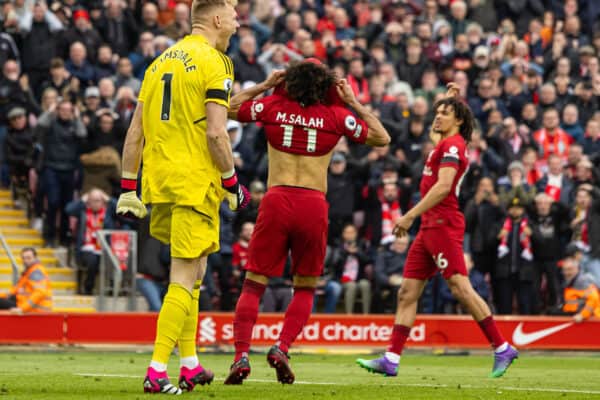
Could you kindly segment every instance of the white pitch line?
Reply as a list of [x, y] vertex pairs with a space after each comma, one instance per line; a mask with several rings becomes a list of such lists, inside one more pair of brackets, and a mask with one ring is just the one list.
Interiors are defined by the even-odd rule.
[[[498, 386], [480, 386], [465, 384], [460, 384], [460, 389], [493, 390], [518, 391], [556, 393], [568, 393], [585, 394], [600, 395], [600, 390], [586, 390], [572, 389], [528, 387]], [[418, 387], [429, 388], [454, 388], [458, 386], [443, 384], [411, 383], [389, 383], [385, 382], [383, 386]], [[90, 377], [125, 378], [130, 378], [141, 379], [141, 375], [110, 374], [94, 373], [73, 373], [77, 376]], [[349, 386], [353, 384], [334, 382], [319, 382], [295, 381], [294, 384], [305, 385], [343, 386]], [[275, 380], [263, 379], [249, 379], [246, 381], [261, 383], [279, 383]], [[366, 383], [365, 386], [382, 386], [381, 383]], [[218, 380], [219, 376], [214, 378]]]

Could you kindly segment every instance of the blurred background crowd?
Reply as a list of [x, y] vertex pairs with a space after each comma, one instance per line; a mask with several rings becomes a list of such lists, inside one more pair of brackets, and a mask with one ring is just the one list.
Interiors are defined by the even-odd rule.
[[[469, 146], [470, 167], [460, 186], [460, 202], [467, 221], [465, 255], [475, 289], [500, 313], [540, 314], [562, 309], [565, 291], [577, 285], [600, 284], [600, 61], [600, 2], [592, 0], [383, 0], [377, 1], [295, 0], [239, 1], [237, 8], [241, 25], [228, 50], [235, 67], [234, 92], [259, 82], [272, 71], [308, 57], [317, 57], [350, 82], [358, 99], [376, 113], [393, 138], [389, 146], [372, 150], [340, 139], [329, 168], [330, 232], [324, 275], [318, 293], [317, 310], [327, 312], [392, 312], [410, 240], [393, 237], [394, 220], [416, 203], [424, 160], [433, 148], [428, 136], [432, 118], [432, 104], [445, 93], [445, 84], [453, 80], [460, 85], [462, 99], [470, 105], [478, 123]], [[48, 246], [72, 246], [82, 272], [81, 293], [93, 293], [99, 253], [94, 231], [102, 227], [119, 228], [125, 225], [114, 216], [114, 197], [119, 194], [120, 152], [146, 68], [160, 52], [190, 32], [189, 1], [64, 0], [60, 1], [2, 0], [0, 8], [0, 132], [1, 180], [30, 212]], [[265, 187], [267, 172], [267, 144], [260, 125], [229, 121], [227, 126], [240, 179], [251, 188], [251, 207], [236, 214], [223, 205], [221, 213], [221, 251], [209, 258], [210, 271], [201, 300], [203, 309], [232, 310], [239, 292], [249, 242]], [[169, 249], [148, 237], [146, 225], [141, 222], [139, 285], [153, 310], [157, 310], [168, 279]], [[432, 279], [419, 306], [423, 313], [462, 313], [441, 278]], [[290, 274], [270, 282], [263, 306], [266, 311], [282, 310], [291, 298]], [[565, 256], [574, 256], [575, 262], [561, 262]]]

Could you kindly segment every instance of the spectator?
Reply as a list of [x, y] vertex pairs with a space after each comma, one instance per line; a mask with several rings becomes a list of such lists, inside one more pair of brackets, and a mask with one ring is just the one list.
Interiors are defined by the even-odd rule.
[[245, 36], [241, 39], [239, 53], [235, 54], [232, 58], [234, 64], [236, 75], [236, 79], [242, 82], [250, 81], [257, 82], [262, 82], [266, 77], [265, 71], [264, 71], [262, 66], [257, 62], [256, 54], [257, 50], [256, 45], [256, 39], [250, 35], [249, 36]]
[[295, 61], [299, 61], [304, 58], [282, 44], [273, 44], [257, 58], [257, 62], [261, 65], [266, 75], [268, 75], [275, 70], [285, 69], [288, 63], [286, 60]]
[[544, 111], [542, 122], [543, 128], [533, 133], [533, 137], [540, 149], [540, 157], [546, 160], [551, 154], [555, 154], [566, 161], [567, 155], [569, 151], [569, 147], [573, 142], [573, 138], [559, 126], [560, 120], [557, 109], [549, 108]]
[[494, 86], [492, 80], [488, 78], [484, 78], [479, 81], [478, 88], [478, 95], [474, 96], [469, 99], [469, 105], [471, 108], [475, 117], [479, 120], [483, 131], [487, 131], [487, 122], [490, 112], [497, 110], [501, 112], [503, 117], [508, 115], [508, 112], [502, 100], [498, 98], [494, 95]]
[[[146, 31], [141, 34], [139, 38], [139, 43], [135, 51], [129, 54], [128, 58], [131, 64], [132, 73], [135, 78], [140, 81], [140, 86], [146, 70], [156, 57], [157, 53], [155, 49], [154, 36], [152, 32]], [[119, 60], [118, 67], [121, 71], [122, 74], [127, 73], [127, 66], [121, 64], [121, 60]], [[139, 90], [139, 86], [136, 91], [136, 86], [131, 86], [137, 94]], [[122, 84], [116, 83], [117, 89]]]
[[513, 297], [516, 293], [519, 314], [532, 314], [533, 310], [534, 295], [533, 282], [534, 277], [533, 256], [531, 244], [531, 228], [525, 213], [526, 204], [522, 198], [514, 197], [508, 207], [508, 215], [498, 235], [500, 242], [498, 249], [498, 260], [494, 271], [492, 284], [494, 289], [496, 307], [499, 314], [512, 314]]
[[507, 207], [510, 202], [513, 199], [518, 196], [524, 200], [528, 204], [532, 203], [536, 194], [536, 187], [527, 183], [525, 179], [525, 170], [523, 164], [519, 161], [514, 161], [508, 166], [507, 175], [498, 180], [499, 192], [499, 196], [502, 207]]
[[[568, 209], [563, 205], [557, 202], [545, 193], [539, 193], [535, 198], [535, 206], [530, 219], [530, 223], [532, 231], [532, 248], [534, 257], [535, 271], [534, 288], [537, 295], [535, 309], [543, 312], [556, 308], [560, 300], [558, 264], [564, 245], [563, 241], [569, 230], [568, 221]], [[546, 285], [547, 301], [542, 297], [542, 277], [545, 277]]]
[[584, 184], [577, 188], [570, 226], [573, 232], [572, 240], [580, 249], [584, 251], [584, 256], [581, 264], [584, 272], [590, 274], [596, 284], [600, 284], [600, 189], [589, 184]]
[[333, 253], [330, 262], [331, 267], [335, 272], [337, 281], [341, 282], [345, 293], [345, 310], [347, 314], [352, 314], [357, 297], [357, 290], [359, 290], [361, 295], [360, 299], [362, 308], [363, 315], [369, 312], [371, 301], [371, 287], [369, 270], [373, 268], [369, 265], [370, 261], [365, 251], [363, 244], [359, 242], [357, 229], [354, 225], [350, 224], [345, 226], [342, 232], [340, 243], [333, 249]]
[[83, 285], [83, 294], [91, 295], [95, 286], [95, 281], [99, 271], [101, 251], [100, 241], [98, 237], [98, 231], [104, 229], [115, 229], [117, 225], [115, 210], [116, 208], [116, 201], [112, 199], [104, 192], [99, 189], [93, 189], [82, 196], [81, 200], [70, 202], [65, 209], [65, 213], [70, 216], [77, 218], [76, 238], [76, 255], [79, 266], [82, 270], [86, 271], [86, 276]]
[[22, 69], [28, 76], [33, 87], [37, 87], [44, 79], [48, 72], [51, 60], [55, 55], [59, 32], [62, 28], [62, 24], [48, 11], [45, 2], [39, 1], [33, 5], [33, 13], [28, 21], [23, 21], [21, 28], [22, 41], [21, 45], [22, 51]]
[[579, 121], [578, 112], [577, 107], [573, 104], [569, 104], [564, 107], [563, 112], [563, 117], [561, 127], [573, 140], [575, 142], [582, 143], [584, 135], [584, 131]]
[[384, 304], [385, 299], [383, 297], [384, 292], [388, 292], [389, 299], [386, 303], [390, 303], [392, 308], [396, 306], [397, 294], [402, 282], [402, 277], [404, 266], [408, 252], [409, 242], [408, 236], [397, 238], [387, 246], [378, 249], [374, 269], [374, 292], [373, 311], [381, 313], [388, 312]]
[[94, 68], [87, 59], [87, 54], [86, 47], [80, 42], [76, 42], [70, 45], [69, 60], [65, 63], [65, 67], [73, 77], [77, 79], [82, 89], [84, 89], [88, 86], [93, 86], [96, 81]]
[[328, 243], [332, 244], [340, 236], [343, 227], [352, 221], [357, 194], [353, 174], [347, 168], [348, 166], [345, 153], [337, 152], [332, 155], [327, 184], [328, 189], [326, 197], [329, 204], [329, 229], [328, 233], [329, 237]]
[[131, 11], [124, 7], [124, 3], [117, 0], [109, 0], [106, 5], [105, 12], [103, 16], [98, 20], [97, 25], [99, 31], [105, 42], [110, 43], [114, 52], [122, 57], [127, 55], [133, 48], [137, 42], [138, 30], [138, 25], [135, 20]]
[[[113, 78], [114, 85], [117, 91], [122, 87], [127, 87], [131, 89], [134, 93], [139, 93], [141, 86], [140, 80], [133, 75], [133, 68], [132, 63], [130, 59], [126, 57], [119, 58], [117, 65], [117, 70], [115, 75]], [[144, 34], [140, 37], [143, 38]]]
[[97, 52], [102, 42], [102, 39], [100, 35], [92, 25], [88, 11], [84, 9], [80, 9], [73, 12], [73, 19], [74, 25], [62, 33], [60, 54], [62, 58], [68, 57], [71, 45], [76, 42], [81, 42], [85, 47], [89, 63], [94, 63], [97, 58]]
[[578, 251], [575, 246], [571, 246], [562, 262], [562, 270], [565, 284], [563, 290], [563, 303], [559, 313], [573, 316], [574, 321], [578, 323], [593, 317], [600, 317], [600, 302], [598, 288], [590, 277], [584, 274], [580, 270], [580, 264], [576, 254]]
[[40, 93], [43, 93], [47, 88], [51, 88], [57, 91], [60, 96], [67, 96], [67, 94], [71, 85], [71, 75], [65, 67], [64, 61], [60, 58], [53, 58], [50, 63], [50, 74], [49, 79], [45, 81], [41, 84], [41, 88]]
[[401, 60], [397, 65], [397, 69], [398, 79], [405, 81], [414, 89], [421, 87], [421, 79], [425, 71], [430, 67], [429, 63], [422, 53], [422, 45], [420, 39], [416, 37], [411, 37], [406, 42], [406, 57]]
[[583, 147], [585, 155], [591, 156], [600, 154], [600, 122], [594, 119], [590, 119], [586, 126], [586, 130], [585, 135], [583, 141]]
[[26, 111], [21, 107], [15, 107], [10, 110], [7, 115], [9, 123], [5, 149], [6, 150], [5, 159], [9, 168], [9, 172], [13, 189], [13, 198], [16, 200], [17, 189], [22, 190], [29, 191], [29, 171], [33, 166], [35, 136], [32, 130], [28, 125]]
[[155, 36], [162, 35], [163, 31], [158, 24], [158, 14], [159, 16], [158, 8], [156, 4], [151, 2], [145, 2], [142, 7], [141, 19], [141, 23], [139, 27], [139, 32], [151, 32]]
[[26, 247], [21, 250], [21, 259], [24, 269], [16, 285], [10, 288], [9, 292], [0, 294], [0, 309], [9, 310], [14, 313], [47, 312], [51, 311], [52, 305], [52, 294], [49, 277], [45, 269], [37, 257], [37, 254], [34, 248]]
[[74, 110], [73, 104], [68, 100], [63, 100], [58, 103], [56, 111], [47, 112], [40, 116], [36, 130], [43, 149], [43, 158], [41, 164], [41, 174], [40, 178], [43, 193], [47, 198], [46, 223], [44, 237], [47, 245], [53, 246], [56, 238], [56, 214], [61, 213], [59, 236], [61, 244], [67, 244], [68, 220], [66, 214], [62, 211], [72, 199], [74, 190], [74, 177], [78, 166], [81, 140], [88, 136], [85, 127]]
[[554, 201], [562, 202], [565, 206], [570, 203], [572, 199], [574, 186], [572, 180], [565, 174], [563, 166], [563, 160], [557, 154], [551, 154], [548, 159], [548, 171], [536, 184], [538, 192], [542, 192], [548, 194]]
[[174, 12], [175, 17], [173, 22], [165, 27], [164, 32], [169, 38], [176, 41], [182, 38], [191, 32], [190, 10], [188, 5], [184, 2], [180, 2], [175, 5]]

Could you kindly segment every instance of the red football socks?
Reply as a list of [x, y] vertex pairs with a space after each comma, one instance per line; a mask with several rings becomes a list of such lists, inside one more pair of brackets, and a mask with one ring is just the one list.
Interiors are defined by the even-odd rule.
[[294, 294], [285, 314], [284, 324], [279, 339], [279, 349], [286, 353], [293, 342], [300, 333], [306, 324], [310, 316], [312, 310], [315, 290], [314, 288], [299, 287], [294, 289]]
[[491, 315], [478, 322], [479, 325], [484, 334], [493, 347], [496, 348], [500, 346], [506, 342], [506, 341], [498, 329], [492, 315]]
[[235, 361], [239, 360], [243, 354], [249, 352], [252, 333], [258, 315], [260, 300], [266, 288], [266, 285], [247, 279], [243, 283], [242, 291], [236, 306], [234, 321], [234, 334], [235, 356]]
[[393, 328], [390, 344], [387, 351], [396, 354], [401, 355], [406, 342], [410, 334], [411, 328], [407, 326], [396, 324]]

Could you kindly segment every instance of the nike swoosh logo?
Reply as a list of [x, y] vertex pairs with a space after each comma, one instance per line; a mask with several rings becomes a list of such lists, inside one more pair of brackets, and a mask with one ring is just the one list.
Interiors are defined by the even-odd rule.
[[569, 327], [575, 323], [571, 322], [566, 323], [556, 326], [529, 333], [524, 333], [522, 329], [523, 325], [522, 321], [516, 328], [513, 334], [513, 343], [518, 346], [524, 346], [539, 340], [543, 338], [565, 329]]

